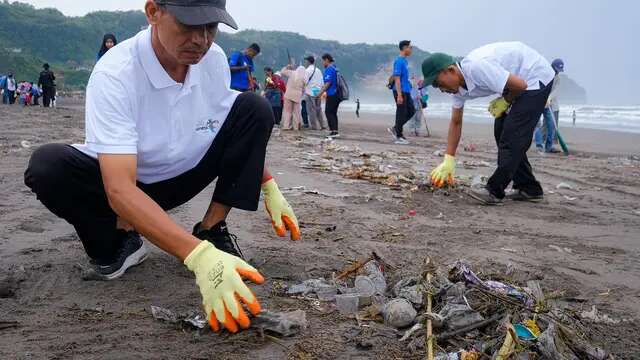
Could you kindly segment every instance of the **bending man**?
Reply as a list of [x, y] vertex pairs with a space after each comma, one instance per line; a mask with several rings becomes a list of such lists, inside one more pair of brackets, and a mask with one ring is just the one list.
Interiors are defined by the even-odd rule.
[[[239, 93], [230, 89], [230, 70], [223, 50], [213, 43], [220, 22], [236, 28], [235, 22], [226, 11], [224, 1], [161, 1], [146, 0], [145, 11], [150, 27], [112, 49], [95, 67], [88, 84], [86, 106], [86, 143], [79, 145], [50, 144], [40, 148], [32, 155], [24, 180], [47, 208], [74, 226], [98, 274], [106, 280], [118, 279], [129, 268], [142, 262], [148, 254], [139, 233], [163, 250], [179, 258], [195, 274], [210, 325], [217, 331], [223, 326], [233, 333], [249, 326], [249, 319], [236, 299], [241, 299], [254, 315], [260, 311], [260, 303], [241, 279], [262, 283], [263, 277], [242, 259], [234, 237], [228, 233], [225, 221], [231, 208], [256, 211], [261, 187], [276, 230], [283, 237], [288, 227], [294, 240], [299, 238], [297, 221], [290, 207], [264, 168], [266, 148], [274, 121], [270, 106], [264, 99], [253, 93]], [[172, 221], [166, 211], [186, 203], [218, 178], [210, 208], [190, 234]]]
[[433, 54], [423, 62], [425, 82], [444, 92], [453, 94], [453, 108], [448, 137], [448, 146], [444, 162], [431, 173], [431, 180], [434, 185], [440, 187], [446, 183], [453, 184], [456, 152], [461, 137], [464, 106], [466, 100], [497, 94], [503, 96], [491, 102], [490, 111], [495, 118], [494, 135], [499, 149], [498, 156], [498, 166], [485, 188], [477, 188], [470, 191], [471, 196], [485, 205], [500, 205], [505, 195], [505, 190], [512, 181], [515, 193], [510, 196], [515, 200], [540, 201], [543, 197], [543, 190], [533, 174], [526, 153], [531, 144], [535, 128], [547, 102], [552, 87], [555, 74], [549, 62], [533, 49], [520, 42], [508, 42], [487, 45], [473, 51], [458, 63], [452, 56], [440, 53]]

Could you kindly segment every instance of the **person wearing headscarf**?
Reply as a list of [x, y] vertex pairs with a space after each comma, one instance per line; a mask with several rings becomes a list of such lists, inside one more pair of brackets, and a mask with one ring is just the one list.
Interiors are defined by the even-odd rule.
[[100, 60], [107, 52], [108, 51], [116, 45], [117, 45], [117, 40], [114, 34], [106, 34], [103, 39], [102, 44], [97, 56], [97, 60]]

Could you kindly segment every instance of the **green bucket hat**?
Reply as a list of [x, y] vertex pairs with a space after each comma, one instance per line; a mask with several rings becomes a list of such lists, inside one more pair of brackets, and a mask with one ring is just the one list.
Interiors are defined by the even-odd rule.
[[447, 67], [456, 63], [455, 57], [442, 53], [434, 53], [427, 57], [424, 61], [422, 65], [422, 70], [424, 78], [424, 82], [425, 86], [431, 85], [435, 80], [441, 71], [446, 69]]

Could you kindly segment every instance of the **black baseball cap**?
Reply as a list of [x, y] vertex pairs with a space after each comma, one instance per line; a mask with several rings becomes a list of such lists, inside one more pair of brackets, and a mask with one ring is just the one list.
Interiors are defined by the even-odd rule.
[[171, 14], [175, 16], [180, 23], [191, 26], [203, 25], [213, 23], [223, 23], [237, 30], [238, 26], [236, 22], [226, 10], [226, 0], [155, 0], [156, 4], [164, 6]]

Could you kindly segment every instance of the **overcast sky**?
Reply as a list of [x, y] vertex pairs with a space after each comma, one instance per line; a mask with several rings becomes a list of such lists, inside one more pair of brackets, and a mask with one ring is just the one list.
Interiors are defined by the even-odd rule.
[[[441, 51], [461, 55], [483, 44], [497, 41], [520, 40], [538, 50], [550, 60], [561, 56], [566, 62], [567, 73], [588, 89], [590, 103], [640, 104], [640, 95], [633, 86], [640, 82], [638, 67], [640, 62], [639, 29], [640, 0], [547, 0], [525, 1], [503, 0], [468, 0], [446, 1], [422, 0], [325, 0], [321, 1], [279, 0], [227, 0], [229, 10], [242, 29], [277, 30], [298, 32], [309, 37], [334, 40], [343, 42], [394, 43], [406, 38], [427, 51]], [[39, 7], [55, 7], [68, 15], [83, 15], [90, 11], [142, 9], [145, 0], [115, 0], [93, 1], [63, 0], [21, 0]]]

